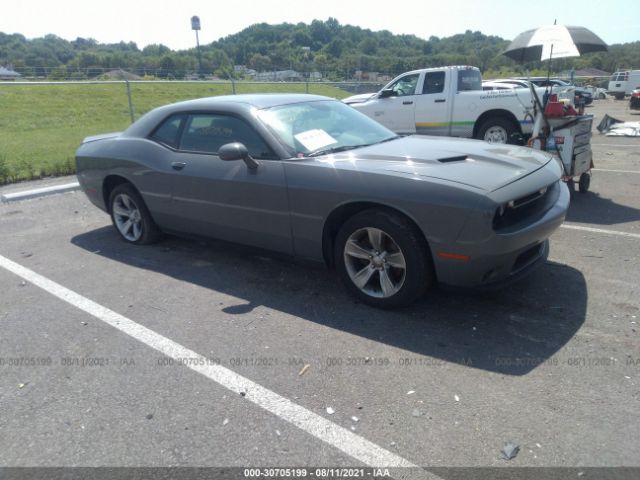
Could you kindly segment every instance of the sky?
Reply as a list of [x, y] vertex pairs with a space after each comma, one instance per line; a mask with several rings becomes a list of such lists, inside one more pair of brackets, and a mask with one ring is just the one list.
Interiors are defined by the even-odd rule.
[[197, 15], [201, 18], [200, 44], [207, 44], [257, 23], [309, 23], [314, 19], [336, 18], [339, 22], [373, 30], [388, 30], [396, 34], [412, 34], [425, 39], [431, 36], [444, 37], [470, 30], [511, 40], [521, 32], [556, 21], [560, 24], [585, 26], [609, 44], [640, 41], [640, 0], [608, 0], [604, 2], [589, 0], [451, 0], [444, 1], [422, 0], [385, 1], [364, 0], [265, 0], [259, 1], [237, 0], [38, 0], [3, 0], [0, 12], [0, 32], [22, 34], [29, 38], [40, 37], [50, 33], [69, 40], [79, 37], [93, 38], [102, 43], [135, 42], [140, 49], [149, 44], [160, 43], [176, 50], [194, 47], [196, 37], [190, 26], [190, 16]]

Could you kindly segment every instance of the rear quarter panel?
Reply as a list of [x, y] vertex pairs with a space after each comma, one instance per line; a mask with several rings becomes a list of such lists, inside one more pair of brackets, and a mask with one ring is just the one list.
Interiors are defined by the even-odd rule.
[[527, 108], [532, 108], [532, 102], [531, 93], [525, 89], [504, 89], [500, 90], [476, 91], [464, 91], [454, 94], [454, 103], [452, 113], [452, 135], [469, 138], [473, 137], [473, 129], [479, 117], [486, 112], [493, 110], [501, 110], [511, 112], [518, 122], [523, 133], [527, 134], [532, 132], [532, 121], [527, 116]]
[[82, 189], [87, 195], [91, 202], [103, 210], [107, 211], [104, 187], [105, 179], [109, 176], [119, 176], [131, 183], [139, 191], [148, 207], [154, 214], [154, 220], [162, 227], [169, 212], [170, 196], [170, 151], [154, 142], [146, 140], [127, 137], [119, 137], [111, 139], [91, 142], [82, 144], [76, 153], [77, 176]]

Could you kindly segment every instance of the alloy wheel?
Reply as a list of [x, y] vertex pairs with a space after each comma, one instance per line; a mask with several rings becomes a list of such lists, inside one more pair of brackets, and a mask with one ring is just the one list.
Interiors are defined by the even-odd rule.
[[128, 195], [124, 193], [120, 193], [115, 197], [112, 205], [114, 221], [118, 230], [125, 239], [132, 242], [138, 241], [142, 235], [142, 218], [140, 210], [132, 198]]
[[356, 230], [350, 235], [345, 245], [343, 254], [346, 270], [353, 284], [364, 293], [374, 298], [387, 298], [396, 294], [403, 286], [406, 276], [406, 263], [405, 258], [399, 246], [391, 236], [379, 228], [367, 227]]

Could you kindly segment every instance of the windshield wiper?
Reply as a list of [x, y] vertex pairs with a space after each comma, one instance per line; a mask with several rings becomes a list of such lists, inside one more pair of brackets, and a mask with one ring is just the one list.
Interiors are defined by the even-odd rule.
[[313, 157], [325, 155], [333, 153], [337, 153], [358, 148], [367, 147], [373, 144], [361, 144], [359, 145], [347, 145], [339, 146], [331, 148], [317, 150], [307, 154], [307, 157]]

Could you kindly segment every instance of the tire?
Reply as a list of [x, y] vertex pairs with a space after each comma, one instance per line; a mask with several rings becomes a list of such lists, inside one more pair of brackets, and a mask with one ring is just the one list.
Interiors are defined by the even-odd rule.
[[364, 303], [377, 308], [387, 309], [405, 306], [413, 302], [429, 288], [434, 280], [435, 275], [428, 245], [417, 228], [401, 215], [384, 209], [370, 209], [361, 212], [348, 219], [339, 229], [334, 246], [334, 258], [337, 271], [343, 283], [352, 294]]
[[625, 96], [625, 94], [624, 93], [620, 94], [621, 93], [616, 93], [615, 95], [615, 99], [618, 100], [624, 100]]
[[491, 143], [508, 144], [513, 142], [513, 136], [517, 131], [512, 122], [503, 117], [493, 117], [483, 122], [477, 132], [476, 139], [483, 140]]
[[129, 243], [141, 245], [155, 243], [161, 238], [162, 234], [153, 220], [142, 198], [135, 188], [131, 184], [125, 183], [116, 186], [110, 194], [109, 199], [109, 211], [115, 228], [123, 240]]
[[587, 193], [589, 189], [591, 176], [590, 174], [586, 172], [580, 175], [578, 187], [580, 193]]

